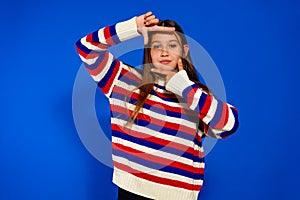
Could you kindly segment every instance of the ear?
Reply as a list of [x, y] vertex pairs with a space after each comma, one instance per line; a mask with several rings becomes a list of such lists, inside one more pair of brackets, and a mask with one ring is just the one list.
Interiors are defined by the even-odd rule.
[[188, 54], [189, 50], [189, 47], [186, 43], [183, 47], [183, 58], [186, 58]]

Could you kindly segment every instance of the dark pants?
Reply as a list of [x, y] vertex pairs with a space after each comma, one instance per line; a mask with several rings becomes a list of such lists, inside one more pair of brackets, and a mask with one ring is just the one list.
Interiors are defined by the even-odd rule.
[[151, 200], [151, 199], [135, 194], [125, 190], [119, 187], [118, 190], [118, 200]]

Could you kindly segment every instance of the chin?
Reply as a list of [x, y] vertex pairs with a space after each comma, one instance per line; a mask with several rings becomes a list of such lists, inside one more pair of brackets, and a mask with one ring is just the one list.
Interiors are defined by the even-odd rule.
[[167, 65], [159, 64], [158, 65], [154, 65], [156, 69], [157, 68], [160, 69], [167, 70], [171, 71], [175, 69], [176, 68]]

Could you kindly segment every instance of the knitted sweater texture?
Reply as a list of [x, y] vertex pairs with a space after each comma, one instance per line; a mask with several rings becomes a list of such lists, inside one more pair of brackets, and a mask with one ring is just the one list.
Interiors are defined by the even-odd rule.
[[175, 74], [166, 84], [162, 78], [157, 78], [148, 98], [133, 124], [127, 124], [134, 109], [139, 95], [138, 87], [142, 82], [141, 71], [125, 64], [113, 56], [108, 50], [110, 46], [138, 36], [135, 18], [102, 28], [78, 40], [76, 44], [76, 48], [80, 57], [94, 81], [109, 100], [111, 113], [112, 143], [113, 153], [112, 157], [114, 166], [113, 182], [120, 187], [133, 193], [154, 199], [163, 200], [193, 200], [197, 198], [202, 186], [205, 165], [202, 141], [203, 136], [209, 136], [219, 138], [225, 138], [235, 132], [238, 126], [237, 110], [233, 106], [205, 93], [202, 89], [188, 78], [187, 73], [183, 70]]

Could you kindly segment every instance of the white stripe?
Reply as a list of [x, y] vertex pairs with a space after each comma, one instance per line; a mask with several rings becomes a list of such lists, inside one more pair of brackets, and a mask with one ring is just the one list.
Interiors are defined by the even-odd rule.
[[117, 83], [118, 80], [119, 82], [118, 78], [120, 74], [122, 69], [124, 66], [124, 65], [120, 60], [119, 63], [120, 65], [118, 70], [113, 80], [111, 87], [110, 86], [109, 90], [107, 94], [104, 94], [108, 97], [109, 97], [114, 87]]
[[[221, 130], [210, 128], [209, 130], [209, 134], [211, 134], [207, 136], [212, 137], [219, 138], [220, 139], [221, 138], [220, 134], [225, 131]], [[213, 136], [210, 135], [213, 134]]]
[[[168, 106], [178, 108], [187, 108], [187, 106], [184, 107], [183, 105], [187, 105], [184, 103], [180, 103], [165, 101], [162, 102], [162, 99], [157, 96], [153, 95], [150, 95], [150, 100], [151, 100], [158, 103], [159, 104], [160, 102], [160, 104], [162, 103]], [[131, 95], [131, 93], [132, 91], [137, 93], [137, 95], [139, 90], [136, 90], [137, 86], [133, 85], [130, 85], [121, 79], [120, 80], [120, 84], [119, 82], [118, 86], [124, 89], [129, 91]]]
[[227, 104], [228, 108], [229, 115], [228, 116], [228, 120], [226, 124], [223, 128], [223, 131], [230, 131], [233, 127], [235, 123], [235, 118], [232, 111], [230, 106]]
[[177, 200], [197, 200], [198, 195], [199, 191], [197, 191], [189, 190], [177, 187], [161, 184], [143, 179], [121, 170], [117, 168], [114, 168], [113, 177], [113, 183], [126, 190], [152, 199], [159, 200], [164, 200], [168, 199]]
[[89, 65], [90, 65], [94, 64], [99, 57], [100, 56], [94, 57], [96, 58], [91, 58], [87, 59], [82, 56], [79, 54], [80, 57], [83, 62]]
[[[187, 148], [185, 149], [192, 148], [198, 151], [203, 152], [203, 151], [202, 147], [200, 147], [192, 141], [182, 138], [166, 134], [162, 133], [159, 132], [146, 127], [142, 127], [135, 124], [133, 124], [131, 128], [134, 131], [136, 131], [144, 134], [150, 137], [154, 136], [157, 138], [159, 138], [168, 141], [177, 143], [185, 146]], [[127, 122], [121, 119], [117, 119], [118, 116], [114, 116], [117, 118], [112, 118], [111, 122], [119, 126], [121, 127], [119, 128], [123, 128]]]
[[[162, 121], [173, 123], [181, 125], [185, 125], [184, 126], [189, 128], [194, 129], [195, 133], [197, 132], [196, 127], [196, 123], [182, 118], [179, 118], [171, 116], [167, 116], [164, 114], [162, 114], [152, 111], [151, 108], [149, 109], [141, 109], [141, 111], [140, 112], [144, 114], [149, 116], [149, 117], [158, 119]], [[111, 99], [111, 103], [114, 105], [122, 106], [123, 108], [133, 111], [135, 107], [135, 105], [130, 103], [127, 100], [125, 105], [125, 101], [117, 99]], [[160, 125], [163, 126], [163, 124]], [[112, 116], [115, 117], [117, 116]]]
[[[133, 92], [137, 92], [138, 91], [137, 89], [137, 85], [130, 85], [121, 78], [119, 81], [120, 81], [118, 85], [119, 87], [123, 89], [128, 90], [128, 92], [129, 94]], [[124, 75], [123, 77], [125, 77]]]
[[134, 75], [139, 79], [141, 80], [142, 79], [142, 75], [134, 68], [127, 65], [123, 68], [128, 71], [125, 73], [129, 73]]
[[215, 114], [217, 107], [218, 102], [213, 96], [212, 101], [210, 107], [207, 114], [203, 119], [203, 122], [207, 124], [210, 122]]
[[203, 181], [201, 180], [194, 180], [194, 179], [173, 173], [161, 171], [156, 169], [149, 168], [147, 167], [134, 162], [128, 161], [127, 159], [114, 155], [112, 157], [114, 161], [118, 162], [132, 168], [132, 169], [140, 171], [143, 173], [155, 176], [172, 180], [174, 180], [190, 184], [202, 185]]
[[[160, 157], [185, 164], [191, 166], [198, 168], [204, 168], [205, 163], [199, 162], [194, 162], [193, 160], [183, 157], [179, 156], [181, 155], [176, 155], [166, 152], [159, 150], [154, 149], [144, 146], [128, 141], [118, 137], [112, 136], [112, 142], [115, 143], [124, 145], [124, 146], [132, 148], [143, 152], [147, 152], [147, 154], [148, 154]], [[163, 148], [162, 149], [163, 151]]]
[[197, 89], [197, 90], [194, 96], [193, 97], [193, 101], [190, 107], [190, 109], [195, 110], [197, 105], [198, 105], [200, 98], [201, 94], [203, 94], [201, 89]]
[[120, 41], [124, 41], [138, 36], [140, 35], [137, 31], [136, 18], [134, 17], [130, 19], [129, 20], [117, 23], [115, 27], [116, 31], [117, 34]]
[[109, 55], [108, 59], [104, 67], [99, 74], [95, 76], [91, 75], [93, 79], [97, 82], [98, 82], [103, 78], [110, 68], [113, 60], [113, 56], [110, 52], [108, 55]]
[[[150, 120], [160, 120], [162, 123], [167, 122], [177, 124], [183, 129], [183, 126], [187, 127], [193, 130], [193, 134], [197, 132], [196, 125], [196, 123], [180, 118], [169, 116], [152, 111], [150, 107], [150, 111], [149, 109], [142, 109], [140, 112], [150, 117]], [[123, 107], [129, 114], [129, 111], [133, 111], [136, 105], [126, 102], [118, 99], [111, 99], [111, 103], [114, 105], [117, 105]], [[118, 118], [118, 116], [111, 116], [114, 118]], [[162, 127], [165, 125], [163, 124], [158, 125]], [[143, 128], [139, 126], [138, 126], [137, 125], [138, 129]], [[179, 131], [181, 130], [179, 127]]]
[[90, 50], [95, 51], [103, 51], [107, 49], [102, 49], [97, 46], [94, 45], [89, 42], [85, 41], [87, 40], [87, 36], [84, 37], [80, 39], [82, 40], [80, 40], [82, 44], [83, 45]]
[[104, 35], [104, 31], [105, 27], [101, 28], [98, 32], [98, 36], [100, 43], [107, 45], [106, 39]]

